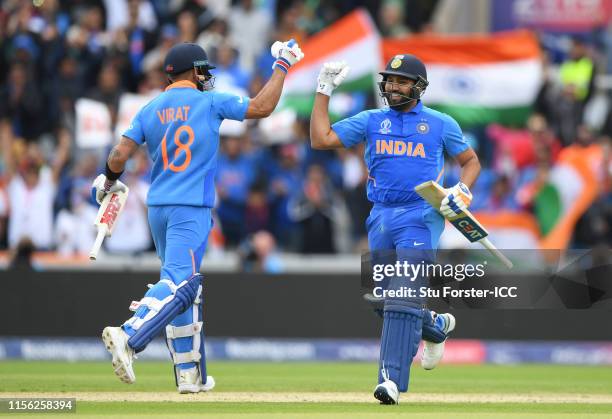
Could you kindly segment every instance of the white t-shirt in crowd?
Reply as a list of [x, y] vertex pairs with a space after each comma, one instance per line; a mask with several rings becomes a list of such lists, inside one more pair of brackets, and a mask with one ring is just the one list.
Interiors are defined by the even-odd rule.
[[29, 237], [37, 249], [50, 249], [53, 244], [53, 206], [57, 187], [53, 180], [51, 168], [44, 166], [40, 171], [38, 184], [33, 189], [28, 189], [21, 175], [15, 175], [9, 183], [7, 189], [10, 205], [9, 230], [8, 238], [10, 247], [15, 247], [23, 237]]

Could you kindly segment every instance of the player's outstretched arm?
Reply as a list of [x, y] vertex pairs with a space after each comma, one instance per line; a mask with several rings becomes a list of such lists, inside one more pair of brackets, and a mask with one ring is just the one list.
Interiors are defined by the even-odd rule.
[[283, 43], [278, 41], [273, 44], [270, 51], [276, 60], [273, 66], [274, 71], [271, 77], [258, 94], [249, 101], [249, 105], [246, 112], [245, 118], [250, 119], [257, 119], [267, 117], [273, 112], [277, 105], [281, 95], [285, 77], [290, 67], [300, 61], [304, 56], [299, 46], [294, 40]]
[[127, 190], [125, 184], [118, 180], [124, 170], [126, 162], [128, 161], [138, 148], [139, 146], [135, 141], [123, 136], [118, 144], [114, 146], [109, 155], [104, 174], [100, 174], [94, 181], [92, 188], [94, 189], [96, 201], [100, 204], [108, 193]]
[[343, 62], [332, 62], [330, 63], [325, 63], [320, 72], [317, 83], [317, 91], [311, 115], [310, 128], [311, 145], [313, 149], [331, 149], [344, 147], [338, 136], [333, 130], [330, 122], [328, 110], [330, 97], [334, 89], [339, 86], [346, 77], [350, 68]]

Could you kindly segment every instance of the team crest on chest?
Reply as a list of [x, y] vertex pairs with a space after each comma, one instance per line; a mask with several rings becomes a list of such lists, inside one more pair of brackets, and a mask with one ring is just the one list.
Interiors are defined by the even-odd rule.
[[421, 134], [427, 134], [429, 131], [429, 126], [427, 123], [423, 122], [417, 124], [416, 128], [418, 133]]
[[379, 133], [383, 134], [387, 134], [391, 132], [391, 121], [387, 118], [383, 120], [380, 125]]

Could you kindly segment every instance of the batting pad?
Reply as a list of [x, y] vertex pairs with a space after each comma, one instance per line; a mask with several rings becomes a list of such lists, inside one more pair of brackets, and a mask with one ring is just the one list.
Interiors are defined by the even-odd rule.
[[379, 365], [379, 373], [378, 382], [381, 383], [387, 379], [393, 381], [398, 387], [399, 391], [406, 392], [408, 388], [411, 362], [417, 352], [419, 343], [421, 339], [421, 332], [423, 321], [423, 309], [416, 309], [406, 308], [402, 311], [384, 311], [383, 331], [382, 332]]
[[176, 285], [170, 280], [162, 279], [149, 290], [138, 304], [139, 305], [134, 316], [124, 323], [123, 328], [130, 336], [127, 344], [137, 352], [141, 351], [179, 314], [191, 307], [201, 288], [202, 277], [199, 273]]

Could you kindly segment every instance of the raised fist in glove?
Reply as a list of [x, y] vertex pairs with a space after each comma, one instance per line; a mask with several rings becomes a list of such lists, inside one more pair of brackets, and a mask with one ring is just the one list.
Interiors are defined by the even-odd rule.
[[108, 180], [105, 174], [100, 174], [94, 181], [92, 185], [92, 194], [95, 194], [95, 198], [99, 205], [101, 204], [105, 196], [110, 193], [122, 191], [122, 192], [126, 191], [126, 185], [118, 180]]
[[351, 68], [343, 61], [341, 62], [328, 62], [324, 64], [320, 71], [317, 82], [317, 92], [329, 96], [331, 96], [333, 90], [341, 84], [347, 76]]
[[292, 39], [287, 42], [276, 41], [271, 47], [271, 54], [276, 60], [274, 63], [272, 68], [278, 68], [286, 73], [288, 72], [289, 68], [304, 58], [304, 55], [296, 41]]
[[472, 195], [468, 187], [461, 182], [460, 182], [451, 188], [444, 189], [447, 193], [446, 197], [441, 201], [440, 212], [445, 217], [452, 217], [462, 212], [463, 210], [467, 209], [470, 204], [472, 199]]

